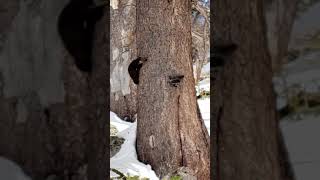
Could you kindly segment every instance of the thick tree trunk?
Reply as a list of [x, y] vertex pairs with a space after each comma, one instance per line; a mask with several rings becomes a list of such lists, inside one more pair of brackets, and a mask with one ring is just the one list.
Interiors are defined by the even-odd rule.
[[[197, 116], [197, 110], [194, 79], [192, 71], [191, 48], [191, 1], [178, 0], [170, 1], [154, 1], [151, 3], [147, 0], [137, 0], [137, 40], [138, 56], [147, 58], [148, 60], [143, 66], [140, 72], [140, 83], [138, 86], [138, 112], [137, 147], [138, 155], [140, 160], [152, 166], [158, 175], [162, 177], [168, 173], [173, 171], [182, 166], [190, 168], [199, 179], [209, 179], [209, 137], [207, 131]], [[169, 85], [169, 76], [185, 75], [177, 87]]]
[[87, 176], [88, 180], [104, 180], [110, 177], [109, 174], [108, 164], [110, 154], [108, 136], [110, 129], [109, 119], [110, 99], [110, 86], [108, 81], [109, 77], [110, 57], [109, 51], [110, 47], [110, 17], [108, 7], [106, 5], [104, 16], [96, 25], [96, 29], [93, 44], [93, 69], [89, 81], [90, 97], [87, 101], [89, 105], [90, 110], [89, 128], [86, 151], [88, 160]]
[[[211, 135], [215, 140], [213, 146], [214, 167], [213, 172], [215, 179], [231, 180], [235, 179], [240, 180], [281, 180], [280, 166], [278, 153], [278, 133], [279, 129], [276, 115], [275, 100], [272, 84], [272, 65], [268, 50], [264, 17], [263, 1], [255, 0], [234, 1], [230, 0], [217, 0], [213, 1], [214, 23], [214, 31], [213, 38], [219, 36], [226, 43], [233, 42], [239, 45], [238, 49], [232, 57], [226, 59], [226, 64], [215, 74], [216, 80], [214, 84], [213, 111], [214, 130]], [[217, 41], [213, 40], [213, 47]]]

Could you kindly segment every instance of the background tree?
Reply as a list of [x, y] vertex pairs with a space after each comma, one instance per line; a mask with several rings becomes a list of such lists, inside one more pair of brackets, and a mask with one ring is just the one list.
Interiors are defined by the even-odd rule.
[[[214, 179], [270, 179], [277, 180], [281, 179], [281, 173], [279, 159], [279, 141], [278, 137], [279, 129], [275, 105], [275, 96], [272, 85], [272, 79], [273, 75], [271, 58], [269, 54], [266, 33], [266, 29], [264, 17], [264, 6], [263, 1], [255, 0], [236, 1], [226, 0], [215, 0], [213, 4], [214, 33], [212, 34], [214, 46], [220, 43], [228, 43], [232, 42], [238, 44], [239, 46], [234, 55], [226, 59], [226, 64], [214, 73], [216, 80], [214, 85], [213, 106], [213, 119], [214, 123], [212, 135], [214, 139], [213, 149], [214, 165], [213, 171]], [[222, 42], [217, 41], [221, 38]]]
[[265, 16], [267, 27], [267, 34], [269, 51], [271, 56], [272, 62], [272, 67], [275, 74], [280, 72], [281, 68], [284, 64], [288, 62], [288, 47], [291, 33], [293, 25], [296, 15], [298, 0], [266, 0], [264, 5], [266, 10], [265, 12]]
[[136, 37], [135, 33], [136, 29], [136, 13], [135, 0], [113, 0], [110, 4], [110, 10], [111, 16], [110, 20], [111, 26], [111, 50], [110, 73], [110, 83], [111, 87], [110, 98], [110, 110], [116, 113], [119, 117], [123, 118], [127, 115], [132, 119], [137, 112], [137, 100], [136, 102], [137, 94], [137, 86], [133, 82], [129, 76], [128, 71], [128, 66], [132, 60], [136, 59]]
[[199, 0], [195, 1], [192, 1], [192, 11], [193, 9], [192, 24], [192, 57], [194, 65], [195, 82], [196, 84], [201, 80], [200, 78], [202, 69], [205, 64], [208, 63], [209, 59], [209, 52], [210, 46], [209, 37], [210, 21], [209, 16], [210, 18], [210, 12], [209, 8], [210, 4], [209, 5], [210, 1], [206, 1]]
[[[133, 118], [137, 111], [137, 87], [130, 78], [127, 70], [130, 62], [137, 58], [136, 35], [136, 0], [125, 0], [123, 1], [115, 0], [110, 1], [111, 20], [110, 18], [111, 26], [111, 48], [110, 77], [111, 87], [110, 100], [111, 110], [122, 118], [126, 116]], [[193, 18], [191, 22], [192, 30], [192, 42], [194, 71], [196, 84], [201, 80], [200, 78], [202, 67], [208, 62], [209, 47], [209, 5], [210, 1], [202, 0], [198, 0], [192, 2], [192, 10]]]
[[[280, 73], [284, 64], [288, 63], [288, 52], [289, 42], [293, 25], [296, 15], [298, 0], [266, 0], [264, 5], [265, 11], [265, 16], [267, 28], [267, 35], [269, 51], [271, 57], [273, 73], [275, 75]], [[281, 132], [280, 130], [278, 135], [279, 141], [279, 145], [281, 172], [283, 180], [291, 180], [295, 177], [286, 146]], [[280, 117], [277, 118], [280, 120]]]
[[[197, 115], [194, 78], [192, 72], [191, 45], [191, 1], [185, 1], [181, 0], [173, 1], [154, 1], [151, 3], [147, 0], [137, 0], [137, 42], [138, 56], [149, 58], [140, 71], [140, 83], [138, 86], [138, 116], [137, 139], [137, 148], [139, 159], [145, 163], [150, 164], [155, 170], [158, 175], [162, 177], [168, 173], [175, 170], [179, 167], [184, 166], [193, 170], [198, 179], [209, 179], [209, 145], [208, 141], [209, 137], [207, 131]], [[177, 75], [185, 75], [177, 87], [169, 85], [169, 76], [174, 76]]]

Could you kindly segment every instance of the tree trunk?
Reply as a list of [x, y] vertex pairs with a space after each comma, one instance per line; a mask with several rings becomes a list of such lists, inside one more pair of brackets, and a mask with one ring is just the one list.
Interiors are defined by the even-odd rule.
[[[178, 0], [172, 1], [154, 1], [151, 3], [147, 0], [137, 0], [137, 42], [138, 56], [147, 58], [140, 72], [140, 83], [138, 86], [138, 116], [137, 139], [137, 148], [139, 159], [144, 162], [151, 165], [155, 170], [158, 176], [162, 177], [178, 168], [183, 166], [193, 170], [194, 175], [201, 179], [209, 179], [209, 138], [208, 133], [203, 124], [197, 116], [197, 109], [195, 91], [195, 84], [192, 70], [191, 47], [191, 1]], [[169, 76], [174, 76], [177, 75], [185, 75], [176, 88], [169, 84]]]
[[106, 6], [104, 16], [96, 25], [96, 29], [93, 44], [93, 69], [88, 83], [89, 85], [90, 95], [87, 101], [90, 109], [89, 128], [86, 151], [88, 160], [88, 165], [87, 174], [88, 180], [104, 180], [110, 177], [109, 173], [108, 164], [110, 156], [108, 136], [110, 131], [109, 117], [110, 101], [110, 86], [108, 81], [109, 77], [110, 57], [109, 51], [110, 47], [110, 18], [108, 5]]
[[279, 129], [276, 115], [275, 100], [275, 96], [272, 85], [272, 65], [268, 50], [264, 17], [263, 1], [255, 0], [234, 1], [230, 0], [217, 0], [213, 2], [214, 21], [213, 46], [217, 45], [216, 37], [219, 36], [226, 43], [232, 42], [238, 44], [239, 46], [235, 53], [230, 57], [225, 60], [225, 64], [220, 70], [216, 69], [214, 88], [213, 101], [213, 131], [211, 135], [214, 139], [213, 164], [215, 165], [213, 171], [214, 179], [233, 180], [233, 179], [242, 180], [281, 180], [278, 145], [278, 133]]
[[266, 13], [265, 15], [267, 27], [267, 32], [268, 44], [271, 57], [272, 61], [272, 66], [274, 74], [279, 73], [283, 65], [288, 62], [287, 60], [288, 46], [293, 25], [296, 15], [297, 6], [298, 2], [297, 0], [265, 0]]
[[[0, 12], [1, 22], [1, 38], [0, 60], [0, 155], [14, 161], [21, 166], [26, 173], [34, 180], [43, 180], [52, 177], [63, 180], [78, 179], [99, 180], [106, 179], [108, 171], [106, 165], [108, 161], [107, 140], [109, 130], [107, 126], [107, 94], [106, 83], [108, 76], [101, 69], [108, 73], [106, 67], [109, 63], [106, 59], [110, 55], [106, 54], [104, 59], [98, 58], [100, 52], [95, 52], [95, 62], [99, 64], [99, 68], [95, 68], [91, 76], [87, 73], [80, 71], [75, 64], [74, 60], [66, 50], [58, 34], [57, 21], [62, 10], [69, 1], [65, 0], [58, 1], [44, 0], [42, 1], [0, 1], [0, 9], [6, 9]], [[103, 50], [108, 52], [108, 46]], [[5, 30], [2, 22], [6, 25]], [[104, 40], [107, 45], [108, 40]]]
[[[298, 0], [274, 0], [268, 1], [266, 0], [265, 3], [265, 16], [267, 27], [267, 35], [269, 51], [271, 56], [273, 73], [274, 75], [280, 72], [283, 65], [288, 62], [288, 47], [292, 29], [293, 25], [296, 15]], [[293, 168], [290, 161], [285, 143], [282, 134], [280, 129], [278, 134], [279, 142], [279, 148], [282, 180], [291, 180], [295, 179]]]
[[131, 61], [136, 58], [136, 38], [135, 34], [136, 26], [136, 13], [135, 0], [114, 0], [110, 7], [111, 11], [111, 20], [110, 18], [111, 26], [111, 56], [112, 58], [110, 62], [110, 76], [111, 88], [110, 97], [111, 95], [110, 104], [110, 110], [116, 113], [119, 117], [123, 118], [127, 115], [132, 119], [137, 112], [137, 100], [136, 102], [137, 94], [137, 86], [133, 82], [129, 76], [128, 71], [128, 67]]

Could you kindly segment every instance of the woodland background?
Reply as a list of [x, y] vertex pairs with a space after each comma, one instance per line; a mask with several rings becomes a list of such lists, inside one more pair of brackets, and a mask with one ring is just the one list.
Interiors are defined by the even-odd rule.
[[[158, 81], [149, 69], [169, 75], [172, 70], [186, 75], [181, 92], [163, 91], [162, 111], [167, 115], [159, 121], [164, 125], [158, 134], [163, 134], [157, 153], [165, 156], [155, 156], [141, 157], [142, 152], [154, 152], [143, 148], [148, 147], [149, 140], [142, 139], [161, 126], [145, 124], [138, 124], [137, 136], [138, 148], [139, 159], [146, 164], [151, 164], [157, 175], [164, 175], [181, 165], [195, 168], [195, 175], [200, 179], [208, 179], [210, 168], [212, 176], [224, 179], [292, 179], [311, 180], [319, 178], [319, 157], [320, 148], [316, 140], [319, 135], [320, 72], [319, 63], [320, 25], [318, 20], [320, 5], [318, 0], [278, 0], [262, 1], [254, 0], [234, 1], [230, 0], [209, 2], [205, 1], [156, 1], [152, 5], [143, 0], [112, 0], [102, 19], [97, 23], [93, 47], [94, 51], [93, 55], [94, 69], [90, 75], [77, 69], [72, 58], [65, 48], [58, 34], [57, 25], [59, 14], [69, 1], [65, 0], [0, 0], [0, 175], [6, 179], [67, 180], [95, 180], [108, 178], [109, 149], [108, 136], [110, 129], [108, 120], [110, 115], [109, 109], [125, 120], [126, 115], [132, 120], [137, 112], [139, 121], [157, 123], [159, 110], [152, 113], [145, 113], [137, 106], [142, 106], [146, 112], [152, 111], [152, 102], [159, 103], [157, 94], [163, 86], [155, 86]], [[197, 120], [195, 85], [208, 75], [201, 76], [201, 70], [210, 60], [208, 53], [210, 48], [209, 38], [221, 37], [225, 41], [232, 41], [240, 46], [223, 70], [212, 74], [217, 80], [211, 89], [211, 136], [216, 144], [210, 145], [213, 163], [209, 169], [209, 150], [205, 140], [196, 140], [208, 131]], [[152, 65], [143, 70], [141, 87], [136, 88], [125, 71], [129, 63], [138, 56], [151, 54]], [[184, 139], [175, 134], [176, 119], [190, 118], [191, 124], [184, 124], [182, 135], [189, 137]], [[200, 161], [194, 157], [180, 164], [181, 150], [199, 151]], [[177, 113], [169, 110], [176, 110], [176, 106], [170, 106], [180, 92], [183, 103]], [[185, 48], [189, 51], [174, 51], [171, 55], [168, 47], [173, 47], [174, 42], [177, 47]], [[181, 148], [173, 149], [180, 138], [184, 141]], [[172, 156], [177, 157], [168, 163], [159, 159]], [[182, 24], [175, 26], [165, 22], [171, 22], [170, 18]], [[145, 36], [150, 30], [155, 32], [152, 38]], [[280, 140], [279, 129], [281, 127], [284, 143]], [[195, 149], [191, 146], [194, 142], [201, 142]], [[180, 66], [177, 60], [181, 59], [187, 60]], [[147, 94], [146, 101], [142, 101], [141, 94]], [[176, 12], [175, 17], [163, 12]], [[193, 69], [185, 65], [194, 63]], [[156, 62], [163, 62], [159, 69]], [[213, 6], [209, 16], [209, 5]], [[111, 36], [110, 45], [108, 38], [109, 32]], [[175, 37], [168, 32], [176, 32]], [[147, 79], [154, 80], [149, 85]], [[156, 23], [151, 27], [150, 20]], [[191, 130], [194, 135], [189, 136]]]

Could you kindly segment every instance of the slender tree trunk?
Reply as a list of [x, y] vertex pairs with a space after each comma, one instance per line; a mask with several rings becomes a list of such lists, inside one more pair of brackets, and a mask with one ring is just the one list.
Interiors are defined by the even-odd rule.
[[[222, 180], [231, 180], [235, 179], [240, 180], [281, 180], [278, 146], [278, 133], [279, 129], [276, 115], [275, 100], [275, 96], [272, 85], [272, 65], [268, 50], [264, 17], [263, 1], [255, 0], [234, 1], [230, 0], [217, 0], [213, 1], [214, 23], [214, 31], [213, 38], [219, 37], [226, 43], [233, 42], [239, 45], [238, 49], [232, 57], [226, 59], [226, 64], [215, 74], [216, 80], [214, 84], [213, 107], [213, 119], [214, 123], [212, 135], [214, 139], [213, 165], [215, 164], [213, 171], [214, 179]], [[217, 42], [214, 38], [213, 45]]]
[[[191, 1], [177, 0], [159, 1], [137, 0], [137, 40], [138, 56], [148, 58], [148, 60], [143, 66], [140, 72], [140, 83], [138, 86], [138, 116], [137, 139], [137, 148], [139, 159], [144, 162], [151, 165], [159, 176], [162, 177], [168, 173], [182, 166], [190, 168], [199, 179], [209, 179], [209, 146], [208, 141], [209, 137], [207, 131], [197, 116], [197, 110], [194, 79], [192, 71], [191, 46]], [[185, 75], [177, 87], [169, 85], [169, 76]]]
[[293, 25], [296, 15], [297, 6], [298, 2], [297, 0], [265, 0], [265, 6], [266, 12], [265, 16], [267, 25], [267, 29], [268, 45], [272, 61], [272, 67], [274, 73], [279, 73], [283, 64], [287, 63], [288, 46]]

